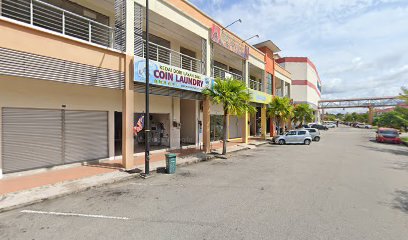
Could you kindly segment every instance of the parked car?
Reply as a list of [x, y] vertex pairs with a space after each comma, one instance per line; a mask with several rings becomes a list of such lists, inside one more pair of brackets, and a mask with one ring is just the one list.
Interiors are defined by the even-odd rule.
[[328, 128], [335, 128], [336, 126], [336, 124], [332, 123], [327, 123], [322, 126], [324, 126]]
[[314, 128], [320, 130], [328, 130], [328, 127], [325, 126], [320, 124], [313, 124], [309, 127], [311, 128]]
[[399, 133], [400, 134], [398, 130], [391, 128], [379, 128], [377, 132], [376, 130], [376, 141], [380, 143], [386, 143], [386, 142], [390, 143], [401, 144], [401, 138], [399, 137]]
[[356, 127], [359, 123], [355, 122], [351, 124], [352, 127]]
[[296, 129], [302, 129], [309, 128], [309, 125], [303, 124], [305, 125], [296, 126]]
[[303, 128], [308, 131], [309, 131], [310, 134], [312, 138], [312, 140], [317, 142], [320, 141], [320, 131], [318, 129], [312, 128]]
[[370, 129], [373, 127], [371, 125], [362, 123], [360, 123], [356, 125], [356, 128], [361, 128]]
[[312, 137], [309, 132], [310, 131], [304, 130], [292, 130], [283, 135], [278, 136], [272, 140], [275, 141], [273, 142], [280, 144], [278, 145], [291, 144], [301, 144], [310, 145], [310, 144], [312, 141]]

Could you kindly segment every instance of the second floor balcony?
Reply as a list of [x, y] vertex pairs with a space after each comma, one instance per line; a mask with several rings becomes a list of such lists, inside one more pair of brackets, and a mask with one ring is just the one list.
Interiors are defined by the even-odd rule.
[[264, 91], [262, 81], [258, 80], [256, 80], [250, 79], [249, 82], [249, 88], [255, 90], [263, 92]]
[[[45, 29], [50, 31], [55, 32], [71, 37], [79, 39], [106, 47], [114, 48], [114, 30], [109, 26], [64, 9], [39, 0], [1, 0], [0, 15], [4, 17]], [[98, 13], [88, 10], [89, 14], [93, 14], [96, 16]]]
[[[150, 60], [152, 60], [173, 66], [177, 67], [197, 73], [204, 74], [205, 63], [201, 60], [193, 57], [171, 49], [151, 42], [149, 42], [149, 53], [148, 55]], [[141, 47], [135, 46], [135, 55], [141, 57], [146, 58], [147, 54], [146, 53], [146, 42], [147, 41], [143, 40], [143, 48]]]
[[216, 78], [226, 79], [231, 78], [238, 80], [243, 80], [243, 79], [242, 75], [228, 71], [222, 68], [215, 66], [213, 68], [213, 77]]

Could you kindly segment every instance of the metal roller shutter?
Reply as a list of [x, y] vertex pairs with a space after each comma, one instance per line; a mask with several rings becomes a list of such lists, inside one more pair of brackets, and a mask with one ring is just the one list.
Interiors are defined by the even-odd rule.
[[62, 158], [62, 118], [60, 110], [32, 109], [8, 108], [3, 108], [2, 113], [2, 136], [3, 148], [2, 152], [3, 168], [5, 173], [37, 168], [55, 165], [63, 163]]
[[83, 161], [107, 158], [108, 156], [108, 112], [88, 111], [65, 111], [64, 136], [65, 144], [64, 148], [65, 152], [65, 163], [69, 163], [79, 161]]
[[6, 173], [64, 164], [68, 163], [85, 161], [99, 159], [108, 157], [108, 112], [96, 111], [83, 111], [15, 108], [2, 108], [2, 154], [3, 170]]

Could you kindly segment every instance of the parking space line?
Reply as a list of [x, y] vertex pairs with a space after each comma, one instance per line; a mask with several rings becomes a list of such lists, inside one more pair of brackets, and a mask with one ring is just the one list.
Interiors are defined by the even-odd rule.
[[21, 213], [25, 213], [40, 214], [47, 215], [66, 216], [73, 216], [80, 217], [97, 218], [107, 219], [126, 220], [130, 220], [130, 218], [124, 217], [109, 216], [101, 215], [92, 215], [86, 214], [72, 213], [54, 212], [39, 211], [31, 210], [22, 210]]

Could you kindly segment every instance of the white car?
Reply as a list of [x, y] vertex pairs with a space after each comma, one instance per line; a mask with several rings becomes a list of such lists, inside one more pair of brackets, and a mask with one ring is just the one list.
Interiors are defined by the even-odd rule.
[[371, 125], [367, 124], [360, 123], [356, 125], [356, 128], [361, 128], [370, 129], [373, 127]]
[[328, 128], [335, 128], [336, 126], [336, 124], [332, 123], [327, 123], [323, 125], [326, 126]]
[[281, 135], [274, 138], [273, 141], [274, 143], [278, 143], [279, 145], [290, 144], [301, 144], [310, 145], [311, 141], [312, 143], [312, 138], [308, 130], [292, 130], [290, 131], [284, 135]]

